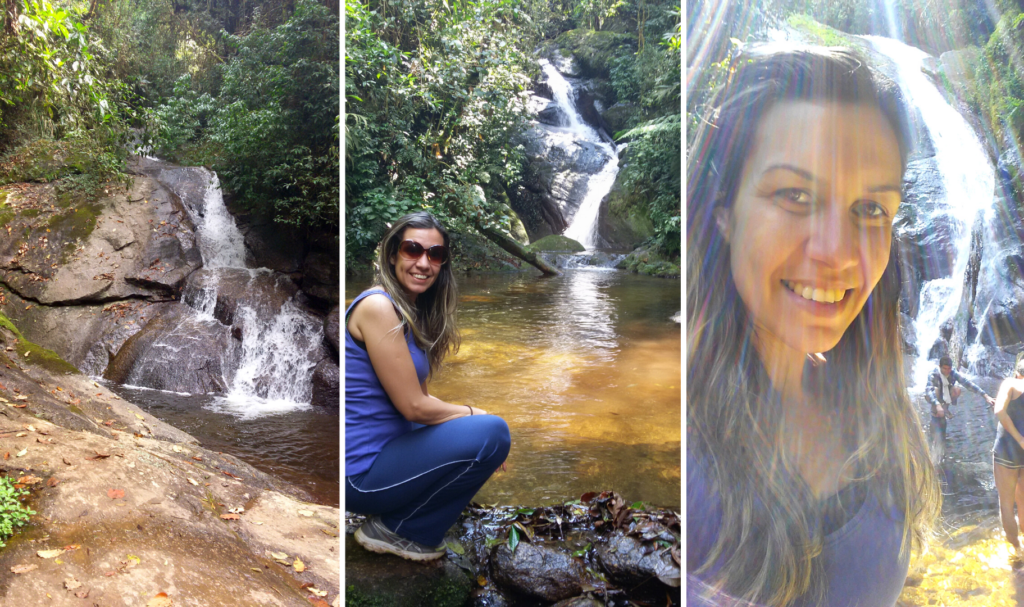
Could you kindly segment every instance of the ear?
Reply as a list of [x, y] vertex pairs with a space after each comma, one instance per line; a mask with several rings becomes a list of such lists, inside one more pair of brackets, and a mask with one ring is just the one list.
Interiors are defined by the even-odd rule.
[[727, 243], [731, 242], [732, 230], [733, 225], [731, 209], [726, 207], [719, 206], [714, 209], [713, 212], [718, 229]]

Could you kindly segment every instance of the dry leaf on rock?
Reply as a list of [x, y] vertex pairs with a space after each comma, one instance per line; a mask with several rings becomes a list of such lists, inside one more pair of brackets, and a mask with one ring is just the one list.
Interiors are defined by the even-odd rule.
[[27, 448], [16, 453], [16, 457], [21, 457], [27, 454]]
[[42, 478], [32, 475], [25, 475], [27, 476], [22, 476], [17, 479], [17, 482], [29, 485], [33, 484], [37, 484], [43, 480]]
[[298, 510], [298, 514], [302, 515], [303, 516], [310, 517], [314, 516], [314, 512], [310, 510]]
[[37, 555], [42, 558], [46, 559], [55, 558], [66, 551], [62, 549], [55, 549], [53, 550], [45, 550], [37, 551]]
[[64, 587], [68, 590], [75, 590], [83, 585], [74, 578], [67, 578], [64, 583]]
[[32, 564], [23, 564], [11, 567], [11, 571], [16, 574], [23, 574], [38, 568], [38, 565]]
[[78, 598], [83, 599], [88, 598], [90, 590], [83, 590], [85, 591], [81, 591], [75, 592], [75, 596]]
[[319, 597], [323, 597], [327, 596], [327, 592], [318, 589], [313, 587], [306, 589], [311, 593]]
[[146, 607], [173, 607], [173, 602], [165, 592], [161, 592], [151, 599], [146, 603]]
[[304, 564], [300, 559], [296, 558], [292, 565], [294, 570], [298, 573], [304, 572], [306, 568]]
[[114, 500], [119, 499], [124, 497], [125, 491], [121, 489], [112, 489], [107, 490], [107, 494], [109, 498]]
[[46, 482], [47, 486], [52, 487], [53, 487], [57, 486], [60, 482], [59, 478], [54, 477], [50, 477]]
[[231, 513], [226, 513], [228, 514], [224, 514], [220, 515], [220, 518], [226, 520], [239, 520], [240, 518], [241, 517], [237, 514]]
[[270, 556], [275, 559], [278, 560], [284, 560], [288, 558], [288, 554], [281, 552], [269, 552]]

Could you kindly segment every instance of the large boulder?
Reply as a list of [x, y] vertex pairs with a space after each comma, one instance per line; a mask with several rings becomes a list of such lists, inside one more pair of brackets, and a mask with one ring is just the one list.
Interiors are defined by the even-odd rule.
[[334, 306], [325, 318], [324, 327], [325, 338], [336, 356], [340, 353], [340, 306]]
[[679, 587], [681, 582], [681, 573], [679, 565], [674, 562], [667, 550], [638, 538], [627, 535], [621, 531], [615, 531], [606, 543], [599, 545], [596, 549], [598, 560], [610, 579], [622, 585], [636, 585], [655, 578], [665, 585], [672, 587]]

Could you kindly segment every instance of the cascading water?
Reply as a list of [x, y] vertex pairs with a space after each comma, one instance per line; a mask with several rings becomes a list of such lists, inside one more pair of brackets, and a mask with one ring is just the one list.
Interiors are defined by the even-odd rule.
[[586, 124], [576, 108], [572, 86], [547, 60], [541, 58], [539, 62], [552, 91], [555, 102], [567, 118], [569, 124], [561, 127], [576, 140], [589, 142], [605, 152], [607, 159], [600, 171], [590, 177], [587, 183], [586, 192], [564, 235], [577, 241], [589, 250], [594, 249], [598, 243], [597, 224], [601, 203], [613, 186], [619, 169], [618, 162], [618, 151], [615, 146], [603, 140], [595, 129]]
[[897, 81], [910, 106], [918, 109], [933, 146], [936, 162], [946, 197], [915, 218], [918, 224], [951, 223], [953, 227], [952, 244], [955, 249], [955, 258], [951, 275], [929, 281], [922, 286], [917, 317], [914, 324], [919, 354], [912, 377], [913, 391], [923, 391], [929, 372], [934, 368], [934, 362], [928, 360], [929, 348], [939, 338], [941, 325], [954, 316], [960, 305], [965, 274], [970, 256], [972, 226], [979, 217], [989, 222], [994, 198], [994, 169], [977, 136], [962, 115], [947, 103], [936, 86], [922, 71], [923, 60], [928, 56], [925, 52], [892, 39], [873, 36], [864, 36], [874, 49], [892, 60], [897, 67]]
[[[215, 316], [219, 290], [226, 279], [241, 281], [247, 294], [246, 303], [239, 303], [234, 315], [233, 327], [241, 327], [241, 352], [227, 352], [221, 357], [222, 397], [214, 401], [216, 407], [244, 417], [308, 407], [312, 392], [311, 377], [318, 349], [323, 339], [321, 324], [314, 317], [303, 311], [290, 299], [276, 306], [260, 297], [260, 286], [282, 287], [281, 282], [289, 280], [265, 268], [248, 268], [243, 237], [226, 207], [216, 174], [201, 168], [184, 170], [199, 173], [201, 186], [198, 192], [175, 186], [177, 179], [168, 178], [165, 182], [183, 201], [197, 227], [197, 238], [205, 269], [191, 279], [183, 300], [193, 311], [172, 333], [180, 333], [185, 325], [204, 327], [223, 325]], [[167, 349], [166, 364], [173, 365], [181, 350], [172, 344], [157, 342], [154, 347]], [[133, 371], [130, 383], [138, 383], [146, 369]]]

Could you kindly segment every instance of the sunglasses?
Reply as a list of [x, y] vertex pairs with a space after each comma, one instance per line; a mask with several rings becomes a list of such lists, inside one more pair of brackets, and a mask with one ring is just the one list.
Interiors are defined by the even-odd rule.
[[420, 243], [412, 240], [405, 240], [400, 243], [398, 250], [401, 255], [406, 259], [411, 260], [419, 260], [425, 251], [426, 252], [428, 260], [432, 265], [442, 265], [448, 261], [449, 253], [448, 249], [443, 245], [435, 245], [425, 249]]

